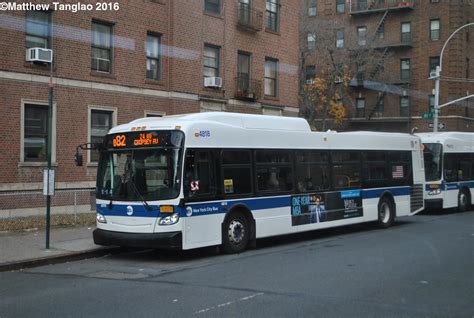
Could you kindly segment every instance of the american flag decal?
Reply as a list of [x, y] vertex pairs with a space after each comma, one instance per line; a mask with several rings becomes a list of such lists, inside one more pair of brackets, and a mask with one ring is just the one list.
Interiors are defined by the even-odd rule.
[[404, 176], [404, 171], [403, 166], [392, 166], [392, 178], [396, 179], [397, 178], [403, 178]]

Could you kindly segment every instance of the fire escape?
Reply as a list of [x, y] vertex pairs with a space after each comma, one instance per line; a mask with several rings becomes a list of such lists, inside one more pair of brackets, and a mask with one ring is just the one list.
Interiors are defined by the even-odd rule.
[[[240, 0], [237, 6], [237, 23], [236, 25], [239, 30], [246, 33], [251, 36], [254, 35], [263, 30], [264, 15], [262, 11], [256, 10], [252, 7], [251, 2]], [[250, 61], [249, 59], [247, 67], [240, 71], [235, 79], [235, 86], [234, 97], [241, 100], [254, 101], [260, 98], [262, 94], [262, 81], [251, 77]]]
[[396, 50], [403, 50], [412, 48], [411, 32], [401, 33], [400, 37], [400, 41], [393, 42], [389, 42], [384, 39], [385, 24], [389, 16], [397, 12], [408, 12], [414, 9], [416, 0], [406, 1], [408, 0], [352, 0], [350, 6], [350, 14], [353, 18], [366, 17], [369, 15], [382, 15], [370, 40], [367, 44], [369, 48], [379, 51], [377, 62], [367, 75], [365, 72], [358, 72], [355, 78], [350, 82], [350, 86], [354, 88], [360, 88], [374, 90], [378, 90], [379, 92], [376, 102], [365, 114], [368, 121], [373, 117], [380, 117], [381, 115], [379, 108], [387, 92], [395, 90], [393, 85], [405, 87], [411, 83], [410, 77], [388, 78], [382, 79], [378, 78], [384, 70], [385, 66], [385, 61], [391, 51]]

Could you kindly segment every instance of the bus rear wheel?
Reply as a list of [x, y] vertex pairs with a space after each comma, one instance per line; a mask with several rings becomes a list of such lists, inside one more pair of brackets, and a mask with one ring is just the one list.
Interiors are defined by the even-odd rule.
[[463, 212], [467, 211], [470, 205], [470, 199], [466, 189], [461, 189], [458, 195], [458, 210], [459, 212]]
[[377, 224], [379, 228], [387, 228], [391, 226], [393, 224], [395, 216], [395, 210], [394, 206], [391, 201], [386, 197], [382, 197], [379, 202], [378, 207], [378, 217]]
[[250, 231], [248, 222], [246, 218], [242, 213], [238, 212], [233, 212], [225, 219], [223, 227], [223, 244], [222, 242], [223, 251], [228, 254], [239, 253], [245, 250], [248, 244]]

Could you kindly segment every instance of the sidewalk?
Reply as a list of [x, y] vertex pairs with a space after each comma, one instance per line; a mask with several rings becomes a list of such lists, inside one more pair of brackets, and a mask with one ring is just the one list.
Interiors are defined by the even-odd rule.
[[0, 271], [16, 270], [24, 268], [56, 263], [105, 255], [118, 248], [100, 247], [94, 244], [92, 237], [92, 233], [95, 228], [94, 226], [84, 227], [52, 228], [50, 232], [50, 248], [48, 251], [45, 247], [46, 238], [45, 229], [37, 230], [36, 229], [25, 231], [0, 232]]

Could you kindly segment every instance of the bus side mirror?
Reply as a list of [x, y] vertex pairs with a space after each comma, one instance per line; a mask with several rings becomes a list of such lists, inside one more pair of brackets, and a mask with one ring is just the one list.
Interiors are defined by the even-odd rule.
[[82, 166], [83, 164], [83, 157], [81, 153], [80, 154], [77, 148], [75, 156], [75, 162], [76, 166]]

